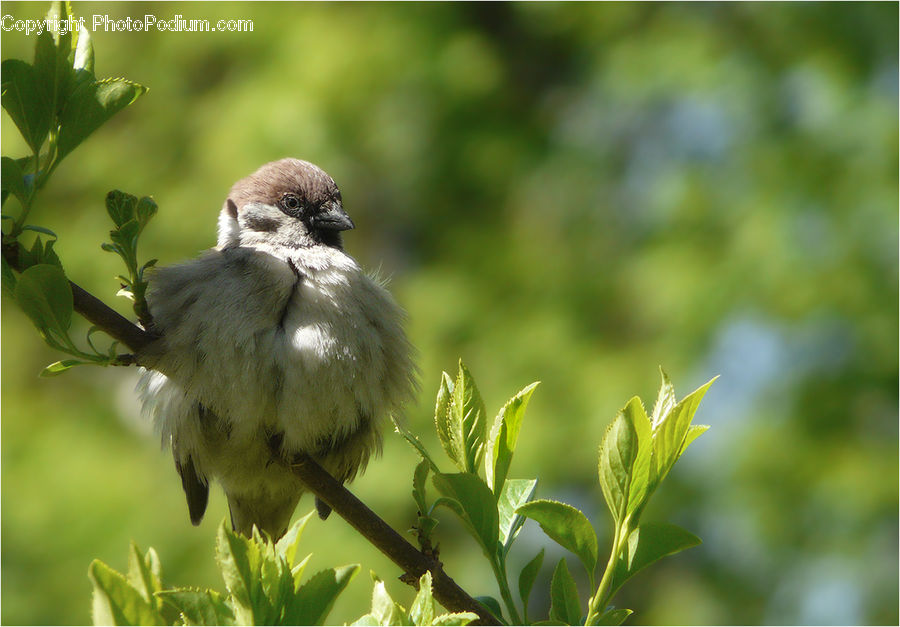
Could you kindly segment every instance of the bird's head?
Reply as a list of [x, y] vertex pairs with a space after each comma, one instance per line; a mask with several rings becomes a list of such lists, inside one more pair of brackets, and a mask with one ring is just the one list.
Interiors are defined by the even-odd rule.
[[342, 248], [341, 231], [354, 228], [354, 224], [343, 208], [340, 191], [331, 177], [314, 164], [297, 159], [287, 158], [265, 164], [249, 176], [239, 181], [233, 186], [220, 214], [219, 221], [218, 248], [222, 249], [240, 245], [265, 244], [299, 248], [321, 245]]

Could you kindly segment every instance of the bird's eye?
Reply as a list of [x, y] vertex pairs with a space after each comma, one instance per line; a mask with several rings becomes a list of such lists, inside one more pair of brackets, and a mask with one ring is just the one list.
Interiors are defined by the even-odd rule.
[[299, 198], [293, 194], [285, 194], [282, 198], [282, 205], [286, 210], [295, 211], [299, 209], [301, 205]]

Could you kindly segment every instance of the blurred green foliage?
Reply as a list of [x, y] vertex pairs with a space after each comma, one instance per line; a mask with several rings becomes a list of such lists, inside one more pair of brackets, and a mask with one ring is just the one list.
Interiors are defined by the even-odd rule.
[[[685, 391], [720, 373], [696, 419], [714, 426], [675, 471], [644, 519], [676, 521], [704, 538], [704, 545], [642, 574], [618, 602], [638, 609], [632, 623], [898, 623], [898, 266], [898, 48], [896, 3], [704, 4], [501, 4], [75, 3], [75, 14], [194, 19], [252, 19], [253, 33], [93, 32], [98, 74], [134, 78], [152, 91], [93, 136], [61, 165], [30, 218], [60, 234], [57, 250], [71, 278], [128, 315], [128, 302], [114, 297], [119, 261], [99, 249], [110, 228], [102, 199], [113, 187], [155, 197], [161, 212], [143, 236], [143, 250], [166, 265], [215, 244], [215, 217], [231, 183], [268, 161], [289, 155], [309, 159], [334, 175], [357, 227], [345, 240], [351, 255], [393, 277], [392, 290], [408, 312], [428, 391], [460, 355], [472, 368], [488, 406], [496, 406], [527, 382], [541, 379], [516, 456], [517, 472], [540, 476], [539, 495], [562, 498], [588, 513], [598, 530], [607, 522], [596, 480], [596, 447], [607, 424], [630, 395], [652, 396], [660, 362]], [[25, 316], [4, 295], [2, 323], [2, 623], [81, 623], [90, 619], [88, 565], [95, 556], [121, 570], [129, 540], [158, 549], [167, 585], [218, 585], [209, 548], [226, 505], [216, 489], [202, 527], [191, 528], [177, 475], [135, 407], [132, 371], [93, 370], [38, 380], [40, 368], [59, 358], [43, 346]], [[398, 530], [416, 521], [409, 490], [396, 476], [408, 477], [417, 458], [399, 437], [389, 436], [382, 457], [353, 489]], [[311, 569], [358, 561], [383, 575], [392, 596], [407, 607], [414, 592], [391, 578], [396, 569], [337, 518], [309, 523], [317, 545]], [[447, 569], [472, 595], [497, 593], [453, 522], [437, 528]], [[369, 604], [370, 585], [354, 580], [330, 617], [350, 620]], [[430, 391], [408, 413], [409, 426], [435, 448]], [[35, 35], [4, 32], [1, 57], [31, 58]], [[46, 3], [4, 3], [2, 13], [35, 20], [46, 12]], [[4, 114], [1, 152], [20, 157], [26, 147]], [[522, 565], [544, 540], [530, 522], [520, 537]], [[560, 554], [549, 554], [536, 589], [543, 589]]]

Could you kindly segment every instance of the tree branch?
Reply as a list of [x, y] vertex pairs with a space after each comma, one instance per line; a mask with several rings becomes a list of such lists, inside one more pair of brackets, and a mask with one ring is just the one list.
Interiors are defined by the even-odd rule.
[[[475, 612], [480, 618], [476, 624], [499, 625], [497, 619], [460, 587], [444, 572], [441, 563], [420, 552], [356, 497], [309, 456], [300, 454], [291, 466], [292, 471], [314, 495], [329, 505], [332, 509], [385, 555], [416, 580], [427, 571], [432, 572], [434, 597], [448, 610], [456, 612]], [[146, 331], [135, 325], [78, 285], [70, 281], [76, 312], [120, 342], [137, 352], [158, 338], [155, 334]], [[21, 272], [17, 244], [3, 244], [2, 255], [14, 270]]]

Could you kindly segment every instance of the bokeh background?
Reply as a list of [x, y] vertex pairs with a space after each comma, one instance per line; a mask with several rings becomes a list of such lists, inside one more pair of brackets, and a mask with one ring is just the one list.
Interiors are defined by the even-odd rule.
[[[216, 214], [231, 183], [268, 161], [290, 155], [314, 161], [335, 176], [357, 228], [345, 237], [346, 248], [366, 266], [392, 276], [392, 291], [410, 314], [410, 333], [420, 352], [423, 392], [408, 416], [410, 427], [437, 451], [431, 419], [439, 375], [463, 358], [476, 376], [491, 415], [520, 387], [541, 379], [526, 419], [512, 475], [540, 478], [539, 493], [582, 507], [607, 541], [610, 527], [596, 477], [596, 448], [614, 412], [636, 393], [652, 404], [663, 364], [681, 396], [719, 373], [695, 420], [713, 428], [690, 449], [655, 498], [646, 519], [673, 521], [701, 535], [704, 545], [662, 562], [625, 587], [616, 603], [636, 609], [632, 624], [841, 624], [898, 622], [898, 7], [896, 3], [510, 4], [74, 3], [78, 16], [253, 20], [252, 33], [93, 32], [99, 76], [127, 76], [152, 90], [66, 159], [34, 211], [32, 222], [54, 229], [69, 277], [127, 313], [127, 302], [115, 297], [118, 259], [99, 250], [109, 228], [103, 196], [113, 187], [156, 198], [161, 211], [143, 237], [142, 254], [171, 264], [214, 244]], [[37, 379], [41, 367], [60, 358], [44, 347], [23, 314], [4, 295], [2, 327], [2, 623], [82, 623], [90, 620], [89, 562], [95, 557], [124, 570], [129, 539], [160, 552], [167, 584], [223, 587], [213, 564], [214, 534], [227, 509], [217, 488], [202, 526], [192, 529], [173, 463], [138, 412], [132, 391], [135, 372], [83, 368], [54, 379]], [[364, 569], [330, 616], [333, 622], [353, 621], [367, 609], [373, 569], [402, 602], [413, 593], [395, 579], [399, 571], [335, 516], [309, 524], [305, 543], [315, 569], [360, 561]], [[388, 436], [385, 453], [352, 488], [398, 530], [414, 522], [410, 476], [417, 457], [397, 436]], [[473, 594], [498, 594], [478, 549], [449, 518], [438, 528], [447, 571]], [[521, 565], [545, 544], [549, 552], [531, 613], [545, 616], [550, 568], [562, 554], [528, 523], [512, 563]], [[1, 56], [31, 59], [35, 36], [4, 32]], [[5, 113], [2, 122], [3, 155], [23, 156], [25, 147]], [[47, 4], [3, 2], [2, 14], [38, 19]]]

